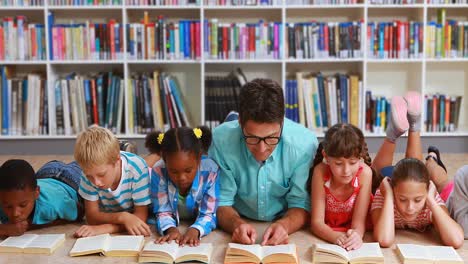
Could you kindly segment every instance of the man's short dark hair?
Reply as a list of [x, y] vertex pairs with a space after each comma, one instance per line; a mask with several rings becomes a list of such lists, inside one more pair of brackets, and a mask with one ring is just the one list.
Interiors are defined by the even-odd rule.
[[27, 161], [19, 159], [12, 159], [5, 162], [0, 168], [0, 191], [24, 190], [26, 188], [36, 189], [37, 185], [37, 182], [34, 170], [30, 164]]
[[241, 89], [239, 97], [239, 102], [240, 106], [239, 111], [239, 116], [241, 124], [243, 125], [250, 120], [259, 123], [282, 123], [284, 118], [285, 111], [283, 91], [280, 85], [276, 82], [270, 79], [254, 79], [244, 85]]

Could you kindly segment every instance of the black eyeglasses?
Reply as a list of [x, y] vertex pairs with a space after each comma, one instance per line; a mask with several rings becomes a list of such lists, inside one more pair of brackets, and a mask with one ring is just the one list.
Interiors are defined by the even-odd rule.
[[246, 143], [247, 144], [252, 145], [256, 145], [263, 141], [268, 145], [277, 145], [281, 139], [282, 131], [283, 124], [281, 124], [280, 130], [280, 134], [278, 137], [270, 136], [266, 137], [250, 136], [246, 136], [242, 127], [242, 130], [243, 136]]

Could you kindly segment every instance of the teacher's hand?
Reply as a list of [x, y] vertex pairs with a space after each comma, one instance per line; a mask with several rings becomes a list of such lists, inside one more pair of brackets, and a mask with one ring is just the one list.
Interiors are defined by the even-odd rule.
[[284, 225], [278, 222], [276, 222], [269, 226], [265, 232], [263, 238], [263, 240], [261, 244], [262, 246], [267, 245], [274, 245], [285, 244], [289, 243], [288, 231]]
[[242, 223], [244, 224], [239, 225], [234, 231], [232, 235], [232, 241], [236, 243], [247, 244], [247, 245], [254, 244], [257, 237], [257, 235], [256, 231], [252, 225], [246, 223]]

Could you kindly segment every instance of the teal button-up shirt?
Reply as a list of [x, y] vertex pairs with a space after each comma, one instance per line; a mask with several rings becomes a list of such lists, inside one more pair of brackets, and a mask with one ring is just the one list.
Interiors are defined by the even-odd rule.
[[232, 206], [242, 215], [252, 219], [264, 221], [271, 221], [280, 217], [290, 208], [301, 208], [310, 211], [310, 198], [306, 186], [310, 168], [318, 145], [317, 139], [314, 133], [304, 127], [285, 118], [281, 140], [265, 163], [257, 162], [247, 147], [238, 121], [227, 122], [213, 130], [213, 142], [209, 150], [209, 154], [220, 166], [219, 178], [220, 182], [220, 191], [219, 206]]

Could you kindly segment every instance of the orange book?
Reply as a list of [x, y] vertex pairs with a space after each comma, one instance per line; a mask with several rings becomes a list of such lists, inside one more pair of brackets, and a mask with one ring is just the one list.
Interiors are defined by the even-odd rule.
[[115, 43], [115, 34], [114, 29], [116, 21], [113, 19], [111, 19], [108, 24], [109, 35], [110, 51], [110, 59], [116, 59]]
[[446, 96], [445, 101], [445, 124], [444, 131], [449, 131], [450, 119], [450, 96]]
[[2, 26], [0, 26], [0, 60], [4, 60], [4, 31]]

